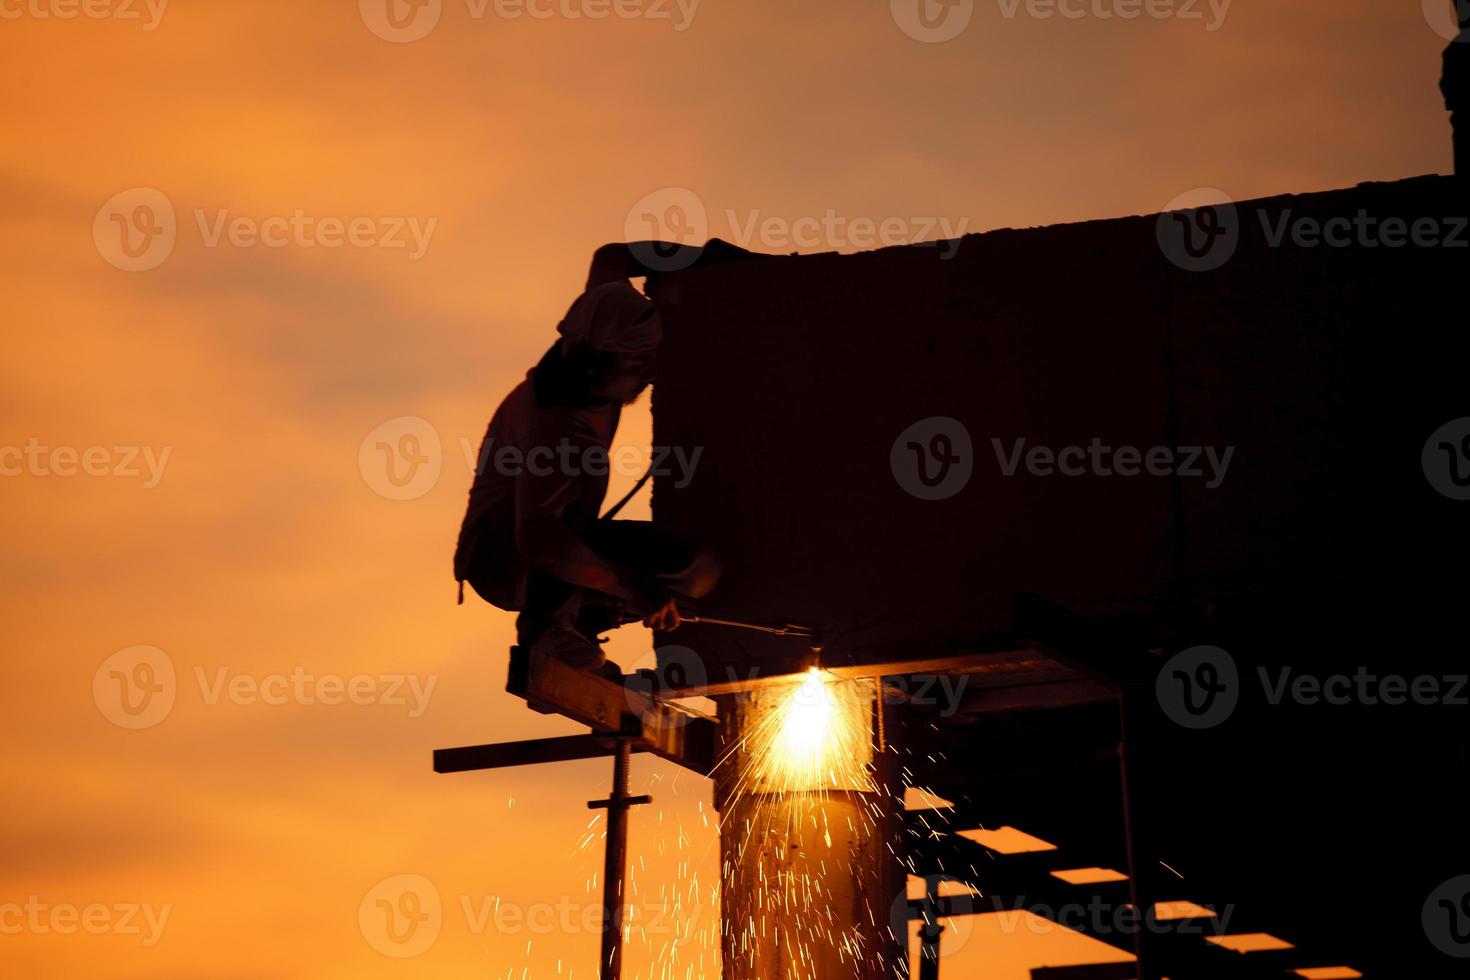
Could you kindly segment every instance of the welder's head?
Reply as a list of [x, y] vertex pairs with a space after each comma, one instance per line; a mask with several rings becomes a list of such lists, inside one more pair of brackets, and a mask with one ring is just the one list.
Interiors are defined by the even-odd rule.
[[575, 301], [558, 327], [561, 352], [565, 358], [580, 365], [596, 366], [586, 375], [588, 393], [592, 397], [625, 403], [632, 402], [653, 382], [657, 349], [661, 338], [661, 324], [654, 305], [624, 278], [590, 288]]
[[625, 278], [590, 288], [576, 299], [557, 328], [566, 351], [584, 344], [595, 350], [616, 354], [639, 355], [655, 352], [662, 336], [661, 323], [654, 305]]
[[590, 390], [592, 396], [626, 404], [634, 402], [655, 379], [655, 356], [653, 352], [637, 354], [613, 354], [601, 378], [594, 383]]

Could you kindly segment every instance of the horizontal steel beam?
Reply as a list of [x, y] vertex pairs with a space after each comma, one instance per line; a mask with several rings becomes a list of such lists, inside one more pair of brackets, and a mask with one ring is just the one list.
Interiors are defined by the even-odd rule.
[[842, 678], [853, 679], [911, 675], [966, 674], [969, 692], [1005, 687], [1007, 693], [973, 699], [976, 713], [1061, 707], [1112, 700], [1115, 680], [1140, 676], [1157, 667], [1146, 651], [1151, 634], [1140, 624], [1100, 624], [1032, 594], [1013, 595], [1009, 630], [976, 636], [859, 643], [848, 643], [829, 637], [821, 651], [796, 643], [778, 652], [765, 647], [760, 657], [704, 659], [695, 673], [662, 693], [674, 697], [733, 694], [788, 680], [815, 667]]
[[1089, 679], [1070, 681], [1065, 680], [1001, 687], [982, 687], [971, 690], [960, 703], [958, 713], [968, 715], [1071, 707], [1115, 701], [1117, 697], [1116, 687], [1105, 682]]
[[702, 663], [704, 677], [690, 678], [661, 692], [670, 697], [709, 696], [737, 693], [791, 680], [815, 667], [843, 679], [877, 678], [908, 675], [967, 674], [970, 688], [1026, 685], [1038, 687], [1055, 682], [1077, 681], [1079, 674], [1038, 651], [1005, 644], [1005, 649], [959, 649], [943, 644], [913, 644], [908, 643], [850, 647], [834, 646], [819, 654], [806, 650], [793, 650], [791, 655], [738, 664]]
[[[581, 735], [439, 749], [433, 752], [434, 772], [439, 773], [452, 773], [487, 770], [564, 761], [609, 757], [616, 754], [616, 738], [604, 735], [587, 734]], [[632, 751], [641, 752], [648, 750], [635, 744]]]

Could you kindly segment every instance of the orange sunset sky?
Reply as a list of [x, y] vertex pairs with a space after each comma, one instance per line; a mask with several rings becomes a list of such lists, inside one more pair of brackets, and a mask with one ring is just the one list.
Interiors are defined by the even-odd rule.
[[[472, 600], [456, 608], [449, 561], [478, 440], [497, 401], [544, 351], [598, 244], [648, 232], [644, 213], [764, 251], [862, 250], [861, 219], [931, 235], [1158, 211], [1184, 191], [1213, 186], [1238, 199], [1450, 170], [1449, 124], [1436, 88], [1444, 39], [1418, 0], [1246, 0], [1193, 6], [1197, 16], [1105, 17], [1117, 0], [1088, 0], [1080, 17], [1047, 16], [1028, 0], [976, 0], [952, 39], [920, 38], [903, 0], [625, 0], [624, 16], [572, 16], [597, 0], [557, 0], [545, 18], [462, 0], [386, 13], [381, 0], [0, 0], [0, 197], [6, 317], [0, 436], [6, 665], [0, 700], [5, 805], [0, 808], [0, 976], [129, 980], [335, 980], [595, 977], [597, 937], [580, 912], [598, 901], [601, 848], [584, 801], [607, 793], [605, 761], [450, 777], [430, 773], [433, 747], [574, 732], [502, 692], [513, 617]], [[650, 912], [629, 948], [629, 977], [716, 977], [717, 847], [708, 784], [672, 766], [638, 758], [633, 783], [657, 800], [632, 816], [634, 903]], [[1117, 957], [1089, 941], [986, 920], [953, 934], [950, 977], [988, 961], [997, 980], [1022, 980], [1030, 965]], [[401, 874], [438, 895], [432, 940], [407, 958], [373, 930], [377, 896]], [[626, 629], [614, 648], [625, 668], [649, 653], [648, 633]], [[647, 400], [626, 414], [620, 443], [648, 444]], [[785, 240], [783, 226], [831, 215], [816, 239]], [[424, 457], [408, 480], [377, 447]], [[124, 702], [124, 680], [154, 686], [155, 700]], [[136, 256], [122, 250], [121, 231], [151, 236]]]

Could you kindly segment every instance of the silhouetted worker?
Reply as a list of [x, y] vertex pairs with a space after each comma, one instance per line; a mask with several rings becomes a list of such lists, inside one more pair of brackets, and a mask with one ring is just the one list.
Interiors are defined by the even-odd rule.
[[1453, 135], [1455, 173], [1461, 177], [1470, 176], [1470, 122], [1470, 0], [1453, 0], [1461, 31], [1446, 49], [1443, 56], [1443, 71], [1440, 85], [1447, 108], [1450, 112]]
[[[653, 381], [662, 325], [654, 304], [632, 286], [627, 277], [649, 272], [638, 259], [640, 249], [662, 243], [608, 246], [597, 252], [586, 288], [557, 327], [560, 338], [496, 410], [483, 441], [454, 560], [456, 578], [487, 601], [503, 609], [518, 611], [518, 642], [583, 668], [616, 672], [605, 660], [598, 635], [621, 624], [630, 612], [656, 631], [675, 628], [680, 622], [676, 599], [705, 596], [718, 580], [718, 562], [688, 536], [648, 522], [608, 520], [599, 517], [608, 482], [608, 452], [617, 429], [621, 406], [633, 402]], [[694, 263], [706, 251], [686, 248], [667, 269]]]

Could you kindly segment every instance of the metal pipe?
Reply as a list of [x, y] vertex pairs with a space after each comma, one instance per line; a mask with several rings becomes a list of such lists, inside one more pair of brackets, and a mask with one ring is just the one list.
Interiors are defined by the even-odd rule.
[[[788, 636], [808, 639], [813, 650], [820, 652], [823, 645], [823, 639], [813, 627], [793, 623], [775, 624], [701, 614], [681, 607], [679, 611], [681, 623], [716, 625], [766, 633], [779, 636]], [[641, 621], [641, 617], [631, 616], [625, 613], [622, 618], [622, 623], [629, 624]]]
[[604, 871], [604, 919], [601, 950], [602, 980], [618, 980], [621, 976], [622, 944], [622, 930], [624, 910], [623, 895], [627, 839], [626, 800], [629, 780], [630, 746], [627, 739], [619, 739], [614, 762], [613, 788], [609, 806]]
[[627, 844], [627, 811], [632, 806], [652, 802], [651, 796], [628, 796], [632, 744], [628, 737], [618, 737], [615, 756], [612, 792], [607, 800], [589, 801], [588, 808], [605, 808], [608, 812], [604, 868], [604, 910], [599, 977], [603, 980], [620, 980], [622, 964], [622, 936], [625, 907], [624, 896]]
[[[1146, 856], [1143, 843], [1144, 831], [1138, 805], [1141, 793], [1140, 732], [1142, 718], [1137, 703], [1140, 696], [1132, 685], [1121, 685], [1118, 693], [1119, 725], [1118, 755], [1126, 855], [1129, 875], [1130, 902], [1140, 918], [1151, 914], [1153, 869]], [[1161, 976], [1155, 954], [1155, 944], [1148, 929], [1139, 927], [1134, 936], [1138, 980], [1160, 980]]]
[[685, 616], [681, 612], [681, 620], [693, 623], [701, 623], [738, 628], [784, 636], [812, 637], [815, 633], [811, 628], [797, 624], [769, 624], [696, 614]]
[[945, 927], [939, 922], [940, 909], [939, 876], [926, 876], [926, 886], [920, 932], [921, 942], [919, 980], [939, 980], [939, 965], [941, 937]]

